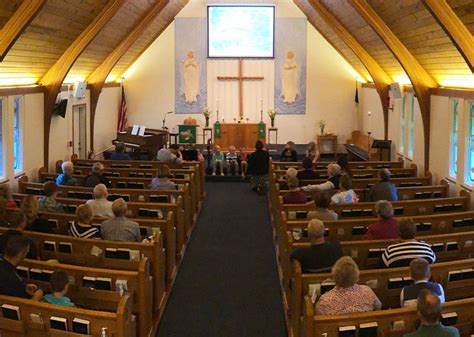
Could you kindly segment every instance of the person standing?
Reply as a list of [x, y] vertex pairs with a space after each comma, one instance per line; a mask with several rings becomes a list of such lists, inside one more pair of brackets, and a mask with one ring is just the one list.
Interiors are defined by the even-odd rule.
[[265, 193], [267, 188], [268, 182], [269, 160], [269, 154], [264, 148], [263, 142], [259, 140], [255, 143], [256, 151], [250, 154], [248, 158], [248, 173], [250, 176], [250, 181], [252, 189], [257, 192], [261, 194]]

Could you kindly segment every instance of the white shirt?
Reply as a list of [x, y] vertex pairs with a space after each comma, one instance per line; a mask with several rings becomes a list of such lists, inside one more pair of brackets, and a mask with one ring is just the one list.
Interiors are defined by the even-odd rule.
[[102, 217], [112, 218], [114, 215], [112, 211], [112, 202], [107, 200], [108, 199], [93, 199], [87, 201], [87, 205], [89, 205], [90, 206], [92, 210], [93, 216]]

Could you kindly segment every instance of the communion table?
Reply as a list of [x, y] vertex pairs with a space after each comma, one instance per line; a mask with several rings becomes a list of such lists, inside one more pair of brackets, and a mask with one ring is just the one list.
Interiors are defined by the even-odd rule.
[[221, 134], [220, 138], [215, 137], [214, 142], [216, 145], [220, 145], [223, 151], [227, 151], [229, 146], [234, 145], [238, 151], [242, 146], [248, 151], [254, 149], [256, 141], [261, 140], [264, 142], [266, 141], [265, 136], [265, 130], [263, 133], [263, 137], [259, 138], [258, 136], [259, 124], [257, 123], [221, 123]]

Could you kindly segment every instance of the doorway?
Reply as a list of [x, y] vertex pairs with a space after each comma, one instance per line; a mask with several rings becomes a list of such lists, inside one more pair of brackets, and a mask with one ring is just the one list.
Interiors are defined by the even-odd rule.
[[72, 123], [73, 133], [73, 154], [78, 155], [79, 159], [87, 159], [87, 122], [86, 107], [85, 103], [80, 105], [73, 105], [72, 110], [73, 119]]

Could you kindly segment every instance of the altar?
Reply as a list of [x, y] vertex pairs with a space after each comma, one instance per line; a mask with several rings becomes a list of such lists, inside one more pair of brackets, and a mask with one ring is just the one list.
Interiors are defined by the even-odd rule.
[[246, 150], [251, 150], [255, 148], [255, 143], [259, 140], [266, 141], [265, 132], [265, 128], [260, 134], [263, 137], [259, 137], [259, 124], [257, 123], [221, 123], [220, 126], [220, 137], [215, 137], [214, 142], [216, 145], [220, 145], [222, 150], [227, 151], [229, 146], [234, 145], [238, 151], [241, 147], [245, 147]]

